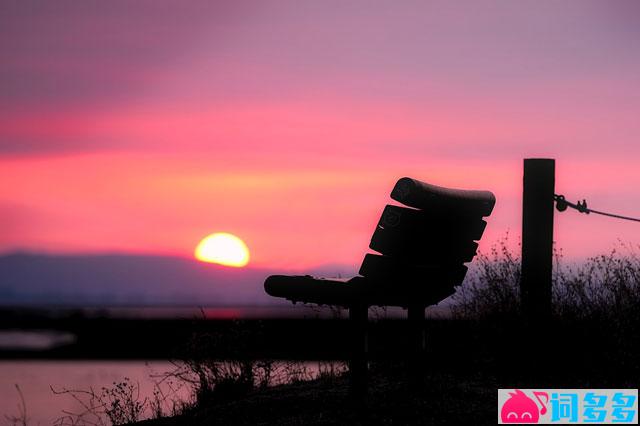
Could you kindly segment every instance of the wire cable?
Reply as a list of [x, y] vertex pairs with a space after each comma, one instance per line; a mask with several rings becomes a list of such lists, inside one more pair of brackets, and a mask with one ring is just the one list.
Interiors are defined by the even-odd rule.
[[565, 211], [569, 207], [570, 207], [582, 213], [588, 214], [592, 213], [615, 218], [620, 219], [638, 222], [640, 222], [640, 218], [629, 217], [611, 213], [590, 209], [587, 206], [586, 200], [579, 201], [576, 203], [569, 202], [563, 195], [554, 194], [554, 201], [556, 201], [556, 206], [557, 210], [561, 212]]

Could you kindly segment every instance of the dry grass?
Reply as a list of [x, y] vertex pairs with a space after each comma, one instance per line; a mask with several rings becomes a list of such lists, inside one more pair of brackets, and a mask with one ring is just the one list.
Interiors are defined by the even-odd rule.
[[[555, 251], [552, 281], [552, 304], [554, 317], [563, 321], [582, 320], [601, 320], [620, 327], [627, 327], [637, 325], [640, 313], [637, 307], [640, 306], [640, 248], [620, 243], [617, 248], [606, 254], [589, 258], [579, 265], [565, 265], [561, 251]], [[480, 253], [464, 284], [454, 296], [452, 311], [456, 319], [479, 319], [516, 317], [520, 316], [520, 274], [521, 262], [520, 255], [509, 249], [508, 236], [491, 248], [490, 254]]]

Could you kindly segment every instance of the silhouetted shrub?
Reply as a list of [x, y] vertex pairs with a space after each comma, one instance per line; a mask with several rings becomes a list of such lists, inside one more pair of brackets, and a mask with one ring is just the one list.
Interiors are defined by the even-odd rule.
[[[552, 281], [552, 304], [553, 314], [556, 318], [566, 320], [600, 320], [621, 328], [637, 327], [640, 314], [640, 261], [638, 254], [638, 247], [632, 247], [621, 243], [608, 254], [588, 258], [585, 262], [573, 265], [564, 265], [562, 251], [555, 251]], [[520, 280], [521, 260], [519, 255], [509, 248], [507, 236], [492, 247], [489, 254], [479, 253], [463, 285], [453, 297], [452, 312], [455, 318], [466, 319], [478, 319], [516, 317], [520, 315]]]
[[508, 248], [508, 235], [492, 246], [489, 254], [478, 252], [463, 284], [453, 297], [453, 303], [451, 307], [454, 318], [467, 319], [500, 318], [518, 316], [520, 312], [519, 294], [521, 261], [519, 256]]
[[620, 244], [618, 248], [613, 250], [608, 254], [589, 258], [584, 264], [573, 267], [559, 267], [559, 273], [555, 274], [553, 297], [554, 312], [563, 318], [582, 319], [586, 318], [613, 321], [621, 327], [629, 325], [638, 320], [640, 301], [640, 261], [636, 249]]
[[148, 406], [148, 398], [141, 398], [139, 384], [131, 382], [126, 376], [122, 381], [113, 383], [112, 387], [103, 387], [99, 393], [92, 388], [81, 390], [63, 388], [58, 390], [52, 388], [52, 392], [56, 395], [68, 395], [82, 407], [78, 412], [71, 412], [65, 411], [63, 416], [56, 420], [55, 425], [60, 426], [68, 425], [79, 426], [92, 425], [105, 426], [109, 424], [115, 426], [123, 425], [137, 421], [141, 419]]

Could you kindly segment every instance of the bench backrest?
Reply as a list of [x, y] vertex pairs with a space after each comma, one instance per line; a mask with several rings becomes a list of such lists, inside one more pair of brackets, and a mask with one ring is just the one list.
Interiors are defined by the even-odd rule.
[[422, 304], [426, 306], [437, 303], [455, 292], [455, 287], [461, 284], [468, 268], [463, 264], [472, 260], [476, 253], [477, 247], [486, 225], [483, 217], [490, 215], [495, 204], [495, 196], [489, 191], [456, 190], [435, 186], [406, 177], [398, 180], [391, 193], [391, 198], [407, 206], [386, 205], [371, 239], [370, 248], [380, 254], [366, 254], [359, 272], [363, 279], [362, 284], [367, 286], [367, 302], [372, 305], [407, 306], [411, 304]]
[[296, 302], [349, 306], [357, 305], [408, 306], [425, 307], [439, 302], [455, 292], [455, 287], [461, 284], [467, 272], [466, 262], [471, 261], [475, 254], [486, 224], [482, 218], [490, 214], [495, 203], [495, 197], [491, 192], [456, 190], [439, 187], [408, 178], [402, 178], [396, 184], [391, 194], [392, 198], [408, 207], [387, 205], [371, 239], [370, 248], [379, 254], [366, 254], [357, 276], [347, 282], [303, 276], [272, 275], [265, 280], [265, 291], [271, 296], [284, 298]]

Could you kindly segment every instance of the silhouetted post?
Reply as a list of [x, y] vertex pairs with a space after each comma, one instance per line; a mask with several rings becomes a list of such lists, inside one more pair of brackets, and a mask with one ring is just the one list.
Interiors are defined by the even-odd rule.
[[408, 377], [410, 386], [415, 390], [422, 390], [424, 386], [425, 374], [425, 306], [420, 304], [408, 306], [409, 338], [409, 366]]
[[522, 253], [521, 286], [521, 296], [522, 308], [526, 318], [530, 320], [543, 320], [549, 318], [551, 311], [552, 269], [555, 167], [555, 159], [524, 159], [523, 193]]
[[350, 388], [351, 396], [357, 399], [363, 398], [367, 392], [367, 383], [368, 379], [367, 364], [368, 336], [367, 338], [368, 306], [363, 303], [355, 303], [349, 307], [349, 320], [352, 331], [352, 339], [351, 358], [349, 363], [350, 381]]

